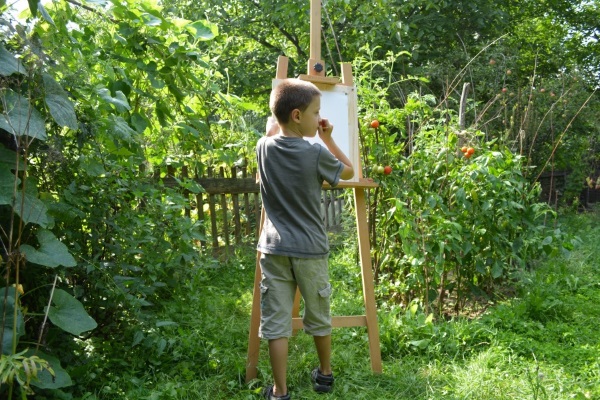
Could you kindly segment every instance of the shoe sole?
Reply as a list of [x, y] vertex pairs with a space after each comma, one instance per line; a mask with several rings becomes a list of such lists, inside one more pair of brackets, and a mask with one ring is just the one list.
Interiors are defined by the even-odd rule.
[[314, 391], [318, 393], [329, 393], [332, 391], [333, 387], [334, 386], [326, 385], [321, 385], [317, 383], [314, 383], [313, 386]]

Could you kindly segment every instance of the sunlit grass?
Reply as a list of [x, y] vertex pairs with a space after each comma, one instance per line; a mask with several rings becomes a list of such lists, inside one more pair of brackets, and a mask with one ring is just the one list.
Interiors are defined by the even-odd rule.
[[[600, 285], [597, 278], [600, 272], [600, 216], [596, 214], [572, 217], [565, 224], [576, 229], [582, 241], [570, 256], [545, 260], [525, 274], [515, 296], [497, 304], [475, 319], [458, 318], [451, 321], [423, 322], [418, 313], [411, 317], [403, 308], [382, 305], [378, 311], [383, 353], [383, 374], [372, 374], [366, 328], [339, 328], [333, 332], [333, 363], [337, 386], [331, 395], [321, 396], [312, 391], [309, 372], [317, 363], [312, 338], [302, 332], [290, 340], [288, 383], [293, 399], [482, 399], [600, 399], [600, 339], [596, 331], [600, 323]], [[82, 399], [258, 399], [262, 387], [272, 381], [265, 342], [261, 343], [257, 379], [249, 384], [245, 383], [247, 344], [255, 265], [254, 252], [248, 251], [227, 262], [211, 267], [207, 274], [198, 274], [184, 284], [173, 302], [164, 305], [157, 319], [173, 321], [178, 325], [157, 328], [155, 341], [164, 339], [167, 343], [161, 356], [146, 353], [153, 347], [137, 346], [138, 358], [151, 360], [144, 368], [134, 361], [129, 367], [121, 362], [106, 360], [113, 373], [95, 378], [105, 380]], [[334, 289], [332, 308], [334, 315], [363, 314], [360, 270], [356, 263], [355, 247], [340, 247], [331, 256], [331, 273]], [[420, 348], [411, 344], [412, 340], [428, 338], [428, 344]]]

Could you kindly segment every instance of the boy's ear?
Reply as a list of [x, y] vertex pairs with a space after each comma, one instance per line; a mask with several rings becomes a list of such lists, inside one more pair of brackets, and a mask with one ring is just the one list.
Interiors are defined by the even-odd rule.
[[292, 121], [297, 122], [301, 121], [300, 120], [300, 113], [301, 113], [299, 109], [293, 109], [290, 116]]

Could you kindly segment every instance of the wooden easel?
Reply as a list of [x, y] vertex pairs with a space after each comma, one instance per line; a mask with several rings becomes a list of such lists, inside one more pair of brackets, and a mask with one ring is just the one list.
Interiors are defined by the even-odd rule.
[[[373, 280], [365, 196], [365, 190], [379, 186], [373, 181], [363, 178], [361, 165], [355, 165], [355, 170], [359, 176], [357, 181], [349, 182], [341, 181], [336, 188], [352, 188], [354, 192], [354, 198], [356, 213], [356, 221], [362, 277], [363, 297], [366, 315], [342, 316], [332, 316], [332, 324], [333, 328], [366, 326], [368, 335], [371, 366], [373, 372], [382, 373], [382, 367]], [[320, 57], [321, 48], [320, 43], [321, 10], [320, 0], [311, 0], [310, 35], [310, 56], [307, 75], [300, 75], [300, 79], [313, 82], [316, 86], [341, 84], [348, 86], [354, 86], [351, 64], [342, 63], [342, 78], [330, 77], [325, 77], [325, 66]], [[260, 322], [260, 281], [261, 277], [260, 260], [261, 253], [257, 252], [250, 327], [246, 372], [246, 383], [256, 378], [260, 346], [260, 340], [258, 334]], [[292, 328], [296, 331], [303, 327], [302, 320], [299, 316], [300, 294], [297, 289], [293, 310]], [[277, 66], [276, 79], [287, 79], [288, 59], [280, 55]], [[265, 213], [263, 208], [261, 215], [259, 234], [262, 229]], [[354, 118], [358, 117], [353, 113]]]

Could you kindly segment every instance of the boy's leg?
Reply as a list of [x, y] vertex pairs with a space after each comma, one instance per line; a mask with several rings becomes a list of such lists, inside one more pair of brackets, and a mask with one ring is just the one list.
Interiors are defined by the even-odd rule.
[[[326, 337], [330, 335], [332, 328], [331, 323], [330, 304], [331, 286], [329, 280], [328, 265], [328, 261], [327, 257], [310, 259], [291, 258], [293, 266], [294, 275], [304, 301], [304, 310], [303, 319], [304, 329], [307, 334], [316, 337]], [[322, 339], [325, 341], [321, 347], [325, 349], [330, 349], [330, 339]]]
[[294, 298], [296, 290], [296, 284], [289, 257], [263, 254], [260, 261], [262, 275], [261, 284], [261, 322], [259, 330], [259, 336], [268, 340], [270, 361], [274, 380], [273, 395], [278, 397], [287, 395], [287, 383], [286, 379], [288, 350], [288, 338], [292, 333], [292, 311]]
[[332, 373], [330, 360], [331, 358], [331, 334], [326, 336], [314, 336], [314, 341], [316, 348], [320, 364], [319, 369], [321, 373], [325, 375], [329, 375]]
[[311, 372], [311, 378], [314, 390], [321, 393], [331, 392], [334, 382], [331, 365], [331, 321], [330, 304], [331, 286], [329, 282], [328, 265], [327, 257], [316, 259], [292, 259], [296, 279], [305, 303], [303, 319], [305, 333], [313, 336], [319, 360], [319, 366]]
[[287, 370], [288, 348], [288, 337], [269, 340], [269, 355], [274, 382], [273, 396], [283, 396], [287, 394], [287, 382], [286, 378]]

